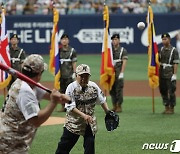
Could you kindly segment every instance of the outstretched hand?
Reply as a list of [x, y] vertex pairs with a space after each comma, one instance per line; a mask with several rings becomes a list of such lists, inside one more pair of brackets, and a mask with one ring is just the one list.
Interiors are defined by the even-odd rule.
[[71, 103], [71, 99], [68, 95], [64, 94], [61, 94], [59, 101], [60, 101], [60, 104], [65, 104], [66, 103], [70, 104]]
[[54, 103], [60, 103], [61, 104], [70, 103], [71, 100], [69, 96], [65, 94], [61, 94], [58, 90], [53, 89], [51, 94], [50, 97], [51, 101]]

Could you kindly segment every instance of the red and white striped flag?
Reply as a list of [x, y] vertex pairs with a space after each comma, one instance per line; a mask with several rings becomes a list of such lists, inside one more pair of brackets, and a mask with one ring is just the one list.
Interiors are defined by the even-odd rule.
[[113, 62], [113, 57], [112, 50], [111, 39], [109, 31], [109, 15], [108, 6], [105, 5], [104, 8], [103, 15], [103, 19], [105, 24], [104, 31], [103, 43], [102, 48], [102, 52], [101, 67], [100, 84], [105, 90], [111, 90], [112, 86], [114, 83], [115, 78], [115, 74]]
[[[0, 38], [0, 63], [1, 63], [10, 67], [11, 67], [10, 57], [9, 50], [8, 39], [6, 26], [5, 11], [3, 7], [2, 9], [1, 17], [1, 21]], [[2, 70], [0, 70], [0, 89], [6, 88], [9, 83], [11, 79], [11, 75]]]

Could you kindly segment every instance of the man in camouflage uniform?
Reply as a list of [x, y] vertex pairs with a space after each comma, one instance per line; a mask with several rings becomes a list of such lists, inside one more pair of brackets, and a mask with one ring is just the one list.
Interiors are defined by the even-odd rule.
[[[65, 93], [66, 89], [69, 84], [75, 80], [75, 72], [76, 68], [77, 56], [75, 49], [70, 46], [69, 43], [69, 36], [67, 34], [63, 34], [61, 37], [61, 45], [59, 50], [60, 54], [60, 70], [61, 74], [60, 79], [60, 91], [61, 93]], [[60, 112], [65, 112], [65, 109], [63, 104], [62, 107], [60, 110]]]
[[[89, 80], [89, 79], [91, 75], [89, 66], [85, 64], [80, 64], [76, 69], [76, 81], [75, 81], [68, 85], [68, 86], [66, 90], [66, 94], [72, 98], [72, 103], [70, 104], [65, 104], [65, 106], [67, 110], [67, 118], [64, 127], [64, 131], [57, 148], [56, 153], [57, 154], [69, 154], [71, 150], [78, 140], [81, 134], [84, 138], [84, 153], [87, 154], [95, 154], [95, 147], [94, 145], [95, 135], [97, 131], [97, 125], [96, 118], [94, 114], [95, 106], [96, 104], [100, 104], [103, 109], [106, 113], [109, 111], [106, 101], [106, 99], [103, 93], [99, 87], [94, 82], [90, 81]], [[83, 152], [78, 152], [81, 153]]]
[[[56, 90], [52, 91], [51, 95], [45, 91], [37, 87], [27, 83], [19, 79], [17, 79], [12, 85], [8, 92], [6, 100], [3, 106], [2, 112], [0, 112], [0, 154], [27, 154], [37, 129], [42, 123], [46, 121], [56, 106], [58, 102], [63, 103], [71, 100], [66, 94], [61, 94]], [[22, 73], [27, 76], [31, 78], [33, 81], [38, 82], [40, 81], [43, 71], [47, 68], [42, 57], [39, 55], [34, 54], [27, 57], [24, 61], [22, 68]], [[41, 110], [39, 106], [39, 102], [42, 98], [50, 100], [50, 101], [46, 108]]]
[[166, 34], [162, 34], [161, 39], [162, 37], [162, 40], [163, 46], [159, 52], [159, 60], [160, 64], [159, 75], [159, 88], [163, 101], [164, 107], [165, 105], [165, 111], [162, 113], [167, 114], [173, 114], [174, 112], [174, 107], [176, 104], [176, 98], [175, 94], [176, 88], [177, 71], [179, 62], [179, 57], [178, 52], [175, 47], [173, 47], [170, 43], [170, 36], [167, 32]]
[[[19, 47], [18, 48], [19, 39], [17, 35], [18, 34], [13, 34], [10, 38], [10, 45], [11, 43], [10, 51], [11, 67], [15, 69], [16, 70], [21, 72], [21, 66], [26, 56], [25, 53], [25, 51]], [[12, 77], [12, 81], [11, 79], [9, 86], [8, 84], [8, 89], [9, 89], [11, 85], [16, 79], [16, 77]]]
[[124, 81], [124, 73], [126, 65], [128, 59], [127, 50], [123, 47], [120, 46], [120, 38], [119, 34], [115, 34], [111, 37], [112, 43], [113, 58], [115, 73], [115, 81], [110, 92], [111, 97], [113, 105], [113, 109], [112, 110], [116, 112], [122, 112], [123, 95]]

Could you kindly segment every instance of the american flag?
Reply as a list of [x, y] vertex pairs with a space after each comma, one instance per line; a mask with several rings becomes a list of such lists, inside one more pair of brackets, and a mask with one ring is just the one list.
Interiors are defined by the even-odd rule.
[[[5, 11], [3, 7], [2, 9], [1, 17], [1, 21], [0, 38], [0, 63], [1, 63], [10, 67], [11, 67], [10, 57], [9, 50], [8, 39], [6, 26]], [[9, 83], [11, 79], [11, 75], [0, 69], [0, 89], [6, 88]]]

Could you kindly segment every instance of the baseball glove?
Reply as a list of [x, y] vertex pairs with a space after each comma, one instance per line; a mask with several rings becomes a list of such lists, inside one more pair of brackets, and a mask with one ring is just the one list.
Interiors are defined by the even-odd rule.
[[118, 127], [119, 123], [119, 115], [116, 113], [112, 111], [110, 111], [106, 114], [105, 119], [105, 123], [107, 131], [112, 131]]

